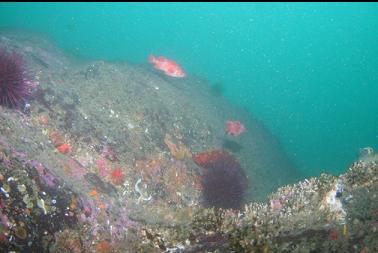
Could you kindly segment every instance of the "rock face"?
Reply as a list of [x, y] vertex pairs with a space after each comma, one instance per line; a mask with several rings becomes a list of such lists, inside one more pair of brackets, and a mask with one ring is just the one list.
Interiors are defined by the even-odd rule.
[[[173, 164], [159, 181], [158, 193], [154, 194], [148, 187], [156, 187], [150, 180], [147, 188], [143, 187], [140, 178], [135, 185], [135, 192], [126, 184], [122, 187], [112, 185], [91, 172], [87, 174], [81, 180], [83, 188], [93, 189], [87, 193], [74, 191], [75, 184], [68, 185], [57, 178], [42, 164], [13, 149], [2, 140], [0, 146], [0, 183], [1, 187], [0, 246], [1, 251], [32, 252], [92, 252], [100, 249], [106, 252], [285, 252], [376, 252], [378, 248], [377, 240], [378, 226], [378, 163], [355, 162], [346, 173], [337, 177], [324, 174], [317, 178], [306, 179], [296, 184], [282, 187], [270, 195], [268, 202], [246, 204], [240, 211], [229, 209], [206, 209], [191, 203], [196, 200], [195, 194], [189, 195], [192, 179], [183, 163]], [[167, 180], [174, 188], [162, 187]], [[145, 168], [157, 164], [151, 161]]]
[[[122, 63], [117, 64], [100, 61], [90, 62], [69, 58], [40, 36], [23, 32], [16, 33], [2, 32], [0, 36], [0, 46], [16, 52], [24, 58], [39, 85], [34, 91], [32, 99], [27, 102], [31, 105], [27, 109], [29, 115], [10, 115], [10, 110], [3, 109], [1, 120], [8, 121], [15, 130], [14, 134], [2, 133], [15, 148], [22, 150], [44, 163], [50, 163], [53, 170], [56, 166], [50, 159], [56, 154], [45, 154], [45, 150], [56, 150], [49, 145], [50, 140], [55, 146], [63, 144], [70, 147], [70, 157], [90, 160], [105, 148], [110, 148], [117, 156], [118, 162], [132, 166], [135, 160], [152, 159], [167, 151], [166, 136], [170, 136], [171, 142], [179, 148], [176, 156], [186, 156], [190, 153], [222, 148], [227, 150], [235, 156], [251, 179], [248, 200], [262, 200], [278, 186], [298, 180], [300, 175], [291, 165], [282, 151], [276, 139], [248, 113], [231, 105], [221, 97], [215, 96], [206, 81], [191, 74], [182, 79], [170, 78], [153, 69], [149, 64], [139, 66]], [[228, 136], [224, 131], [225, 123], [231, 118], [240, 120], [248, 130], [239, 137]], [[19, 138], [30, 139], [32, 145], [26, 146]], [[81, 161], [90, 167], [93, 161]], [[25, 124], [18, 124], [22, 119]], [[38, 143], [41, 147], [34, 147]]]
[[[0, 251], [33, 252], [134, 252], [204, 252], [209, 251], [264, 252], [323, 251], [337, 249], [347, 252], [352, 249], [373, 251], [377, 249], [373, 239], [377, 230], [377, 168], [375, 160], [355, 163], [347, 173], [337, 178], [326, 175], [281, 188], [269, 196], [269, 201], [249, 204], [250, 200], [266, 200], [268, 193], [276, 191], [278, 186], [292, 182], [299, 177], [285, 157], [275, 139], [250, 115], [235, 108], [213, 93], [204, 80], [190, 75], [183, 79], [173, 79], [162, 75], [150, 67], [130, 65], [125, 63], [85, 62], [67, 57], [46, 40], [33, 34], [1, 32], [0, 45], [23, 56], [39, 84], [33, 91], [27, 107], [18, 109], [0, 106], [0, 207]], [[203, 208], [204, 193], [201, 170], [193, 160], [191, 155], [214, 149], [224, 149], [236, 159], [220, 160], [237, 171], [242, 167], [250, 182], [249, 195], [245, 194], [245, 207], [238, 211]], [[237, 138], [228, 137], [223, 130], [225, 122], [236, 115], [248, 130]]]

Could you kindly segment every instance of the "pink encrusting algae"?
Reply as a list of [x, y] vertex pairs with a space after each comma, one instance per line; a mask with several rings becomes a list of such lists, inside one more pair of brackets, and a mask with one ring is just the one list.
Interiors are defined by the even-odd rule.
[[98, 169], [98, 173], [101, 177], [105, 177], [109, 176], [109, 175], [111, 171], [106, 159], [101, 157], [95, 161], [95, 163]]

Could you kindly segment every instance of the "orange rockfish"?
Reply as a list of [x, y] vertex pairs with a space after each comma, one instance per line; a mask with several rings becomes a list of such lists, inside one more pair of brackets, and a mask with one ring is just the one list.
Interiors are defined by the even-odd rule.
[[237, 136], [244, 132], [246, 130], [244, 126], [241, 122], [237, 121], [227, 121], [225, 130], [228, 135]]
[[153, 64], [154, 64], [154, 68], [162, 71], [167, 75], [172, 77], [181, 78], [185, 77], [187, 75], [186, 74], [178, 64], [174, 61], [168, 59], [162, 56], [158, 57], [156, 57], [152, 55], [150, 55], [149, 58], [149, 62]]

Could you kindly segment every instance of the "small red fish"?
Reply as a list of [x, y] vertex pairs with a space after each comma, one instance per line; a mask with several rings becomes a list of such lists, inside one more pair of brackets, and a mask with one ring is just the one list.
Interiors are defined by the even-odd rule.
[[174, 61], [168, 59], [162, 56], [158, 57], [156, 57], [152, 55], [150, 55], [149, 58], [149, 62], [153, 64], [154, 64], [154, 68], [162, 71], [167, 75], [172, 77], [181, 78], [185, 77], [187, 75], [186, 74], [180, 66]]
[[228, 135], [237, 136], [244, 132], [246, 130], [244, 126], [241, 122], [237, 121], [227, 121], [226, 124], [226, 128], [225, 130]]

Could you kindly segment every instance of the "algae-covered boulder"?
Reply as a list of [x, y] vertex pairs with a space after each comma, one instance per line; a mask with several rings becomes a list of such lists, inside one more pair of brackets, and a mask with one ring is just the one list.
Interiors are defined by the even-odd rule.
[[[274, 137], [248, 113], [233, 106], [212, 91], [206, 81], [190, 73], [183, 79], [171, 79], [154, 70], [149, 66], [99, 61], [89, 62], [69, 57], [39, 35], [11, 32], [0, 32], [0, 47], [12, 51], [23, 57], [36, 82], [24, 107], [12, 108], [0, 105], [0, 251], [5, 252], [327, 252], [377, 252], [378, 209], [377, 162], [370, 151], [340, 176], [322, 175], [316, 178], [298, 180], [300, 176], [287, 159]], [[236, 139], [224, 132], [225, 123], [237, 115], [248, 130]], [[222, 181], [229, 191], [217, 191], [217, 187], [222, 187]], [[218, 157], [214, 161], [203, 157]]]

